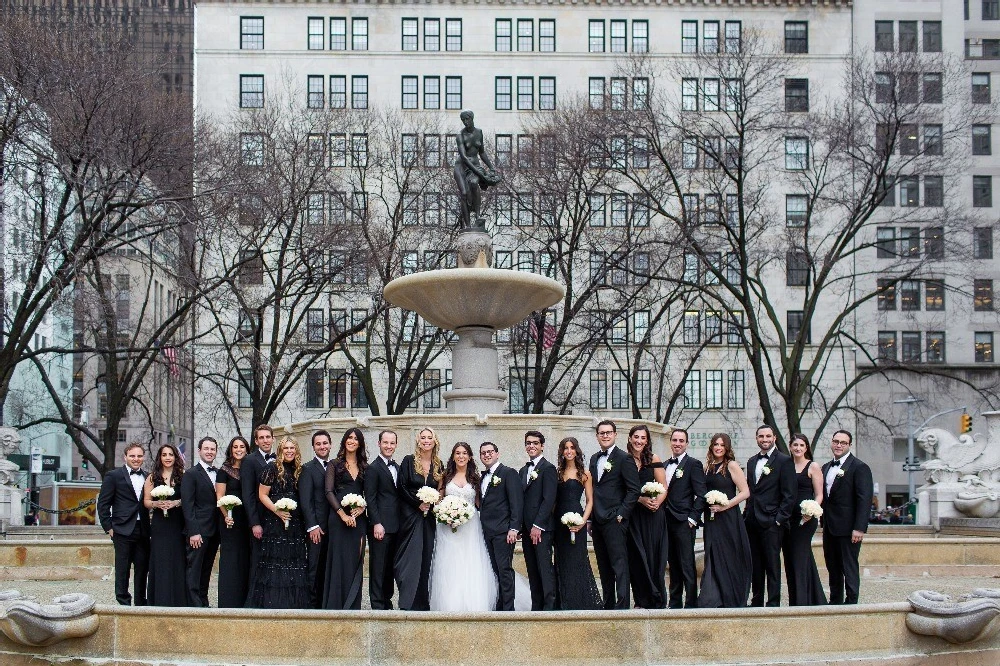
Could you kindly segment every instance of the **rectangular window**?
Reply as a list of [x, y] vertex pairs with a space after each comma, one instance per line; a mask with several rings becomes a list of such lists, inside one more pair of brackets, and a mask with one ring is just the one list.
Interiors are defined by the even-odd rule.
[[646, 109], [648, 105], [649, 80], [645, 77], [637, 77], [632, 79], [632, 110], [639, 110]]
[[534, 104], [534, 81], [532, 77], [517, 77], [518, 95], [518, 100], [517, 104], [518, 110], [533, 110]]
[[589, 79], [589, 98], [590, 108], [597, 110], [603, 109], [604, 104], [605, 86], [605, 79], [601, 78], [593, 77]]
[[369, 407], [369, 401], [367, 392], [360, 378], [352, 375], [350, 379], [351, 403], [352, 408], [357, 409], [365, 409]]
[[683, 312], [683, 344], [698, 344], [700, 341], [700, 312], [696, 310]]
[[423, 374], [423, 407], [426, 409], [437, 409], [441, 407], [441, 390], [443, 385], [441, 379], [441, 369], [426, 369]]
[[627, 21], [623, 20], [610, 20], [610, 52], [615, 53], [622, 53], [626, 52], [627, 38]]
[[619, 370], [612, 370], [612, 409], [629, 409], [629, 388], [627, 375], [623, 372]]
[[307, 20], [307, 46], [308, 50], [323, 50], [325, 46], [325, 19], [321, 17], [309, 17]]
[[419, 98], [419, 80], [417, 76], [403, 76], [401, 80], [402, 109], [417, 109]]
[[993, 363], [993, 332], [974, 332], [974, 360], [978, 363]]
[[330, 153], [331, 167], [342, 167], [346, 166], [346, 156], [347, 150], [346, 135], [342, 134], [331, 134], [329, 137], [329, 149]]
[[682, 79], [682, 111], [698, 111], [698, 79], [688, 78], [690, 79]]
[[926, 361], [929, 363], [944, 363], [946, 359], [945, 348], [945, 331], [928, 331], [926, 335]]
[[517, 23], [518, 37], [518, 46], [517, 50], [520, 52], [530, 52], [534, 50], [534, 23], [533, 19], [518, 19]]
[[895, 78], [894, 74], [885, 72], [875, 72], [875, 101], [878, 103], [888, 103], [892, 101], [894, 95], [895, 83]]
[[626, 105], [627, 83], [626, 79], [622, 78], [611, 78], [610, 83], [610, 104], [612, 110], [624, 110]]
[[307, 107], [310, 109], [323, 109], [325, 100], [324, 81], [324, 76], [307, 76]]
[[[717, 311], [706, 311], [704, 316], [705, 330], [705, 340], [707, 344], [715, 345], [719, 345], [723, 343], [722, 330], [722, 319], [721, 312]], [[706, 276], [706, 284], [717, 284], [717, 280], [709, 281], [708, 278], [709, 272]]]
[[711, 78], [703, 80], [703, 110], [707, 112], [714, 112], [719, 110], [719, 79]]
[[905, 207], [915, 207], [919, 206], [919, 177], [914, 176], [899, 177], [900, 206]]
[[945, 285], [943, 281], [939, 280], [926, 280], [924, 286], [924, 309], [927, 311], [945, 311]]
[[436, 76], [428, 76], [423, 79], [424, 91], [424, 109], [440, 109], [440, 77]]
[[689, 284], [698, 284], [700, 276], [700, 266], [697, 254], [687, 251], [684, 255], [683, 280]]
[[512, 52], [512, 19], [496, 19], [495, 26], [495, 52]]
[[973, 259], [993, 259], [993, 238], [992, 227], [977, 227], [973, 229]]
[[352, 109], [368, 109], [368, 76], [352, 76]]
[[462, 19], [446, 19], [446, 51], [454, 51], [452, 52], [462, 51]]
[[877, 230], [876, 248], [877, 252], [877, 258], [884, 259], [890, 259], [898, 257], [895, 228], [891, 227], [879, 227]]
[[707, 370], [705, 378], [705, 409], [721, 409], [723, 406], [723, 371], [719, 370]]
[[789, 138], [785, 138], [785, 168], [789, 170], [807, 170], [809, 163], [809, 147], [807, 138], [795, 137]]
[[602, 227], [606, 226], [605, 195], [601, 194], [589, 194], [588, 199], [590, 209], [589, 222], [590, 226], [595, 227]]
[[603, 20], [590, 20], [588, 31], [588, 51], [593, 53], [605, 51], [605, 25]]
[[240, 75], [240, 108], [263, 108], [264, 104], [264, 75]]
[[971, 98], [973, 103], [980, 104], [989, 104], [991, 100], [991, 86], [990, 73], [973, 73], [971, 76]]
[[347, 34], [347, 18], [330, 18], [330, 29], [329, 46], [330, 50], [346, 50], [347, 46], [346, 34]]
[[306, 200], [306, 206], [305, 217], [307, 224], [320, 225], [324, 223], [325, 201], [325, 194], [321, 193], [308, 193]]
[[495, 140], [496, 160], [498, 166], [511, 166], [513, 163], [512, 157], [513, 153], [513, 140], [511, 135], [496, 135]]
[[321, 343], [325, 341], [325, 330], [324, 311], [321, 309], [307, 309], [306, 336], [307, 342], [314, 343]]
[[903, 227], [899, 229], [899, 248], [900, 256], [907, 258], [919, 258], [921, 247], [919, 229], [915, 227]]
[[739, 104], [742, 97], [742, 81], [739, 79], [725, 79], [724, 110], [732, 112], [736, 111], [740, 108]]
[[921, 332], [915, 332], [905, 331], [901, 333], [901, 342], [902, 362], [907, 363], [920, 362], [922, 357], [921, 340]]
[[786, 330], [787, 340], [789, 344], [794, 344], [800, 340], [806, 344], [810, 344], [811, 340], [811, 336], [809, 322], [806, 321], [804, 311], [793, 311], [791, 310], [786, 312]]
[[446, 85], [446, 91], [445, 108], [448, 110], [460, 110], [462, 107], [462, 77], [446, 77], [445, 81]]
[[786, 286], [807, 286], [809, 277], [809, 261], [808, 256], [805, 252], [797, 251], [790, 251], [786, 253]]
[[972, 125], [972, 155], [992, 155], [991, 144], [991, 125], [985, 124], [980, 125]]
[[808, 79], [785, 79], [785, 112], [809, 112], [809, 83]]
[[808, 212], [808, 199], [806, 195], [791, 195], [786, 195], [786, 226], [791, 227], [802, 227], [806, 224]]
[[892, 21], [875, 21], [875, 52], [891, 52], [895, 50], [894, 39], [894, 25]]
[[426, 18], [424, 21], [424, 50], [432, 52], [440, 51], [440, 19], [434, 18]]
[[353, 134], [351, 137], [351, 165], [359, 167], [367, 167], [368, 149], [368, 136], [365, 134]]
[[419, 20], [416, 18], [402, 18], [402, 45], [401, 47], [403, 51], [418, 51], [419, 43]]
[[690, 370], [684, 380], [684, 409], [701, 409], [701, 374], [699, 370]]
[[893, 279], [880, 279], [877, 280], [877, 309], [880, 311], [894, 311], [897, 309], [896, 286], [896, 281]]
[[1000, 20], [1000, 0], [982, 0], [982, 20]]
[[238, 375], [237, 384], [237, 407], [243, 409], [252, 407], [252, 397], [254, 381], [253, 371], [248, 368], [237, 368]]
[[681, 45], [682, 53], [687, 54], [693, 54], [698, 53], [698, 21], [682, 21], [682, 38]]
[[649, 43], [648, 20], [632, 20], [632, 52], [639, 54], [648, 53], [649, 49]]
[[555, 52], [556, 48], [556, 21], [553, 19], [539, 19], [539, 42], [538, 47], [540, 52]]
[[368, 50], [368, 18], [352, 18], [352, 50], [359, 51], [364, 51]]
[[416, 134], [403, 134], [401, 144], [401, 159], [403, 167], [411, 167], [416, 166], [418, 158], [419, 150], [418, 138]]
[[915, 21], [899, 21], [899, 52], [917, 52], [918, 48], [918, 23]]
[[785, 53], [792, 54], [801, 54], [808, 53], [808, 23], [804, 21], [785, 21], [784, 28], [784, 47]]
[[915, 124], [904, 123], [899, 125], [899, 146], [901, 155], [917, 155], [919, 152], [919, 141], [918, 126]]
[[607, 404], [608, 380], [606, 370], [590, 370], [590, 407], [593, 409], [607, 409]]
[[942, 52], [942, 25], [940, 21], [923, 21], [922, 25], [923, 31], [923, 52]]
[[907, 104], [913, 104], [917, 102], [919, 98], [919, 87], [920, 77], [917, 72], [901, 72], [899, 75], [899, 102]]
[[651, 370], [638, 370], [636, 378], [635, 397], [635, 406], [639, 409], [651, 409], [651, 395], [652, 391]]
[[994, 311], [993, 298], [993, 279], [975, 279], [973, 282], [973, 302], [975, 311]]
[[992, 176], [973, 176], [973, 207], [992, 207]]
[[879, 331], [877, 340], [878, 348], [877, 357], [879, 361], [889, 361], [896, 362], [897, 357], [896, 331]]
[[347, 100], [346, 87], [346, 76], [330, 76], [329, 81], [330, 88], [329, 97], [329, 107], [332, 109], [345, 109]]
[[929, 72], [922, 75], [922, 82], [923, 102], [929, 104], [939, 104], [943, 102], [942, 83], [942, 74], [939, 72]]
[[512, 110], [512, 77], [495, 77], [495, 110]]
[[742, 30], [742, 23], [739, 21], [725, 21], [725, 51], [732, 54], [741, 52]]
[[917, 280], [904, 280], [899, 283], [900, 307], [901, 311], [920, 311], [920, 282]]
[[239, 278], [240, 283], [247, 284], [259, 285], [263, 284], [263, 279], [264, 267], [263, 258], [258, 252], [251, 250], [244, 250], [240, 252], [240, 260], [241, 264]]
[[240, 17], [240, 46], [241, 50], [263, 50], [264, 46], [264, 17]]
[[924, 176], [924, 206], [931, 207], [939, 207], [943, 206], [943, 178], [940, 176]]
[[553, 77], [539, 77], [538, 104], [539, 110], [554, 110], [556, 107], [556, 79]]
[[926, 259], [935, 260], [940, 260], [944, 258], [945, 249], [944, 236], [944, 227], [929, 227], [924, 230], [924, 251]]
[[702, 44], [702, 52], [708, 54], [714, 54], [719, 52], [719, 31], [720, 25], [718, 21], [703, 21]]
[[942, 126], [935, 124], [927, 124], [923, 128], [924, 153], [927, 155], [942, 155], [943, 151], [942, 132]]
[[728, 378], [727, 409], [745, 409], [745, 376], [743, 370], [727, 370]]
[[308, 409], [318, 409], [322, 408], [324, 403], [325, 371], [321, 368], [311, 368], [306, 370], [306, 386], [305, 407]]

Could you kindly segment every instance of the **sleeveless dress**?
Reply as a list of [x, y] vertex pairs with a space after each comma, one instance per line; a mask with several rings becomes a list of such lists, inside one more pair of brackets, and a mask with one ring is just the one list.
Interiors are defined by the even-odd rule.
[[326, 484], [327, 499], [332, 506], [328, 521], [329, 544], [326, 565], [325, 587], [322, 608], [332, 610], [361, 610], [363, 567], [368, 520], [365, 512], [355, 518], [355, 528], [348, 527], [337, 513], [340, 503], [347, 494], [363, 495], [364, 471], [360, 469], [357, 478], [353, 478], [343, 462], [337, 461], [327, 467]]
[[[704, 568], [697, 605], [702, 608], [733, 608], [746, 607], [751, 585], [751, 558], [749, 542], [744, 521], [739, 507], [733, 507], [715, 515], [713, 520], [707, 507], [704, 523]], [[708, 490], [719, 490], [731, 499], [737, 495], [736, 485], [730, 476], [721, 474], [724, 463], [713, 466], [706, 475], [706, 486]]]
[[603, 608], [603, 603], [597, 586], [588, 552], [588, 538], [586, 526], [577, 532], [574, 544], [569, 530], [560, 520], [565, 513], [571, 512], [583, 515], [583, 508], [581, 498], [584, 492], [584, 485], [574, 478], [558, 483], [556, 498], [555, 518], [554, 555], [557, 584], [557, 607], [562, 610], [597, 610]]
[[[232, 511], [234, 525], [230, 528], [226, 527], [225, 522], [220, 522], [220, 547], [218, 585], [218, 604], [220, 608], [242, 608], [245, 604], [248, 591], [251, 539], [245, 506], [237, 506]], [[242, 500], [242, 488], [237, 469], [231, 474], [224, 468], [217, 472], [217, 484], [225, 484], [225, 494], [237, 496]]]
[[404, 457], [398, 470], [398, 491], [400, 510], [400, 527], [397, 533], [397, 550], [394, 562], [394, 576], [397, 582], [398, 596], [398, 609], [403, 610], [428, 610], [428, 581], [436, 531], [433, 511], [428, 511], [426, 517], [419, 508], [421, 502], [415, 495], [422, 486], [438, 487], [432, 473], [424, 477], [415, 467], [413, 454]]
[[[665, 578], [668, 557], [667, 544], [667, 523], [666, 510], [662, 508], [654, 512], [637, 503], [633, 509], [629, 520], [627, 546], [628, 550], [629, 574], [633, 598], [637, 607], [657, 609], [666, 607], [667, 597]], [[654, 470], [664, 468], [664, 463], [658, 462], [647, 465], [639, 471], [640, 485], [655, 481]]]
[[[185, 523], [182, 506], [169, 510], [165, 518], [161, 509], [153, 509], [150, 526], [150, 548], [149, 571], [147, 590], [147, 601], [149, 606], [160, 606], [183, 607], [189, 606], [185, 579], [186, 573], [186, 538], [184, 532]], [[180, 499], [179, 478], [177, 480], [175, 499]]]
[[819, 522], [814, 518], [801, 525], [801, 517], [800, 503], [804, 500], [815, 498], [812, 482], [808, 475], [810, 467], [815, 463], [810, 460], [801, 473], [796, 473], [797, 492], [796, 501], [789, 522], [789, 528], [784, 537], [782, 547], [790, 606], [826, 605], [827, 601], [812, 550], [811, 543]]

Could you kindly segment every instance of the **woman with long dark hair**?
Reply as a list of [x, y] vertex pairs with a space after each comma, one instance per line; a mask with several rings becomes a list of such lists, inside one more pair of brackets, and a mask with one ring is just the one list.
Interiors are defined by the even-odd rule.
[[[245, 604], [248, 591], [251, 539], [245, 506], [240, 505], [232, 508], [231, 512], [224, 507], [220, 507], [223, 517], [223, 527], [221, 528], [218, 585], [218, 607], [223, 608], [242, 608]], [[216, 476], [216, 495], [218, 500], [227, 495], [234, 496], [243, 501], [240, 474], [242, 462], [250, 450], [248, 441], [239, 435], [232, 438], [225, 452], [225, 459]]]
[[398, 606], [400, 610], [429, 610], [428, 584], [430, 567], [434, 549], [435, 521], [431, 505], [421, 502], [416, 493], [424, 486], [438, 488], [444, 472], [444, 466], [439, 458], [440, 442], [432, 428], [423, 428], [418, 433], [413, 454], [405, 456], [400, 464], [398, 479], [398, 487], [400, 503], [400, 528], [397, 534], [398, 548], [394, 564], [394, 574], [398, 584]]
[[[180, 495], [181, 481], [184, 471], [184, 462], [177, 448], [171, 443], [160, 446], [157, 452], [152, 473], [145, 480], [143, 494], [145, 508], [152, 511], [150, 527], [150, 552], [147, 603], [152, 606], [189, 606], [185, 581], [186, 567], [186, 539], [184, 533], [184, 521]], [[175, 493], [171, 499], [154, 499], [150, 494], [152, 489], [161, 486], [174, 487]]]
[[745, 474], [736, 461], [730, 436], [723, 432], [712, 435], [706, 460], [706, 489], [722, 492], [729, 499], [726, 505], [712, 504], [707, 506], [704, 524], [704, 568], [698, 600], [699, 608], [746, 607], [751, 583], [751, 558], [749, 542], [744, 521], [738, 505], [750, 497]]
[[364, 507], [343, 507], [344, 497], [349, 494], [363, 496], [365, 471], [368, 465], [364, 435], [358, 428], [350, 428], [342, 437], [337, 455], [327, 468], [325, 483], [326, 496], [331, 508], [328, 524], [329, 538], [323, 608], [334, 610], [359, 610], [361, 606], [364, 556], [366, 543], [367, 521]]
[[[593, 483], [589, 472], [585, 470], [584, 456], [577, 439], [573, 437], [566, 437], [560, 443], [557, 469], [559, 481], [556, 494], [555, 513], [554, 557], [557, 585], [557, 607], [563, 610], [594, 610], [604, 608], [588, 554], [586, 524], [593, 509]], [[569, 527], [560, 521], [565, 513], [578, 513], [583, 519], [583, 525]], [[581, 506], [581, 496], [585, 500]]]
[[665, 579], [668, 555], [666, 512], [659, 509], [666, 497], [666, 480], [663, 462], [652, 450], [651, 432], [646, 425], [636, 425], [630, 429], [628, 439], [628, 452], [632, 457], [638, 469], [641, 484], [656, 482], [664, 486], [664, 491], [654, 497], [640, 496], [629, 520], [627, 541], [630, 581], [636, 608], [666, 608], [667, 596]]
[[800, 505], [803, 500], [813, 500], [822, 504], [824, 479], [820, 465], [814, 463], [809, 440], [804, 434], [794, 432], [788, 446], [796, 471], [797, 496], [789, 522], [789, 527], [784, 536], [782, 547], [790, 606], [825, 605], [827, 601], [819, 575], [811, 544], [817, 528], [818, 520], [802, 515]]

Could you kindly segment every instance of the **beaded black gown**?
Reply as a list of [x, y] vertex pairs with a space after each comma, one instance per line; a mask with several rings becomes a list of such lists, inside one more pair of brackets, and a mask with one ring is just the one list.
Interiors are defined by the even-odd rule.
[[789, 522], [789, 528], [784, 537], [782, 548], [790, 606], [826, 605], [827, 601], [813, 553], [811, 543], [817, 529], [818, 521], [814, 518], [801, 524], [802, 518], [800, 504], [803, 500], [815, 499], [812, 481], [808, 475], [810, 467], [816, 463], [810, 461], [801, 473], [796, 473], [797, 492], [796, 501]]
[[[189, 605], [187, 596], [186, 575], [186, 537], [184, 533], [184, 522], [183, 509], [179, 506], [168, 511], [166, 517], [162, 509], [153, 509], [150, 524], [150, 548], [149, 571], [147, 587], [147, 604], [153, 606], [163, 606], [184, 607]], [[179, 478], [175, 488], [175, 500], [180, 498]]]
[[[226, 527], [225, 522], [220, 522], [220, 551], [218, 585], [218, 604], [220, 608], [242, 608], [246, 602], [248, 591], [251, 543], [251, 535], [244, 505], [232, 508], [233, 525], [230, 529]], [[235, 468], [230, 472], [224, 467], [217, 472], [216, 484], [225, 484], [225, 495], [233, 495], [243, 500], [239, 469]]]
[[[704, 524], [704, 569], [697, 605], [702, 608], [728, 608], [745, 607], [750, 592], [752, 571], [750, 547], [744, 520], [739, 507], [735, 506], [716, 514], [713, 520], [707, 506]], [[706, 486], [708, 491], [719, 490], [731, 499], [737, 495], [736, 484], [729, 475], [722, 474], [725, 462], [711, 467], [706, 475]]]
[[363, 568], [368, 521], [365, 512], [355, 518], [355, 527], [348, 527], [337, 513], [346, 494], [363, 495], [364, 483], [364, 470], [359, 471], [357, 478], [352, 477], [343, 461], [338, 460], [327, 467], [325, 486], [327, 499], [331, 506], [328, 522], [329, 545], [327, 557], [324, 596], [322, 608], [332, 610], [360, 610], [362, 597]]
[[[665, 577], [668, 559], [666, 510], [651, 511], [637, 502], [629, 519], [627, 547], [629, 566], [629, 574], [633, 598], [636, 606], [643, 608], [660, 609], [666, 607], [667, 597]], [[645, 466], [639, 471], [640, 485], [655, 481], [654, 470], [664, 468], [663, 462], [655, 462]]]
[[[246, 607], [268, 609], [305, 609], [309, 607], [309, 593], [307, 575], [307, 551], [305, 530], [301, 508], [292, 510], [288, 528], [273, 512], [261, 506], [263, 536], [261, 544], [261, 558], [254, 576], [254, 586], [249, 595]], [[300, 504], [293, 463], [285, 463], [282, 478], [278, 478], [276, 464], [271, 462], [261, 476], [260, 485], [270, 487], [268, 497], [273, 503], [282, 498], [290, 498]]]
[[590, 561], [587, 544], [588, 538], [586, 527], [576, 532], [575, 543], [571, 538], [571, 533], [567, 527], [561, 523], [561, 516], [568, 512], [583, 514], [581, 498], [584, 492], [583, 484], [574, 478], [558, 483], [556, 496], [554, 548], [554, 557], [557, 585], [557, 608], [564, 610], [595, 610], [603, 608], [603, 604]]

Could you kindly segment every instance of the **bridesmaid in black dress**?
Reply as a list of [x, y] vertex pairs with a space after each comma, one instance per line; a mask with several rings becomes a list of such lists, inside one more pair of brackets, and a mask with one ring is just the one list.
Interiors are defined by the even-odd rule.
[[[665, 577], [668, 557], [666, 512], [659, 510], [666, 497], [666, 491], [653, 498], [641, 496], [629, 519], [627, 544], [628, 550], [629, 574], [635, 607], [659, 609], [666, 607], [667, 597]], [[628, 450], [639, 470], [640, 483], [659, 482], [666, 490], [666, 480], [664, 466], [660, 458], [652, 453], [650, 430], [644, 425], [636, 425], [629, 431]]]
[[[554, 557], [557, 585], [557, 607], [562, 610], [597, 610], [603, 608], [603, 603], [596, 583], [587, 548], [587, 523], [593, 508], [593, 486], [590, 474], [585, 470], [583, 453], [576, 438], [567, 436], [560, 443], [558, 469], [559, 483], [557, 487], [555, 513]], [[564, 513], [579, 513], [584, 520], [584, 525], [570, 529], [560, 521]], [[581, 496], [585, 497], [585, 505], [581, 508]]]
[[358, 428], [351, 428], [343, 435], [336, 458], [328, 465], [325, 480], [325, 491], [331, 510], [328, 522], [329, 542], [327, 558], [323, 608], [331, 610], [361, 610], [363, 568], [367, 529], [367, 520], [364, 508], [356, 507], [348, 511], [341, 506], [346, 494], [363, 496], [365, 471], [368, 465], [363, 433]]
[[278, 460], [269, 464], [262, 474], [258, 494], [263, 522], [263, 537], [261, 541], [261, 558], [253, 579], [254, 583], [248, 597], [247, 606], [253, 608], [288, 609], [305, 609], [309, 607], [308, 567], [306, 537], [301, 508], [297, 507], [292, 511], [278, 510], [274, 505], [279, 499], [290, 498], [300, 505], [298, 482], [302, 466], [300, 448], [294, 439], [286, 437], [278, 444]]
[[726, 608], [745, 607], [750, 592], [752, 571], [750, 548], [744, 520], [738, 505], [749, 498], [749, 490], [745, 474], [736, 461], [730, 437], [723, 433], [713, 434], [706, 461], [706, 486], [709, 491], [715, 490], [723, 492], [730, 500], [727, 506], [707, 505], [704, 526], [704, 568], [698, 600], [699, 608]]
[[800, 505], [803, 500], [814, 500], [821, 504], [823, 497], [823, 475], [820, 465], [813, 462], [811, 448], [805, 435], [795, 432], [790, 441], [789, 450], [796, 468], [797, 496], [789, 522], [789, 529], [785, 534], [782, 547], [790, 606], [826, 605], [827, 601], [813, 554], [811, 543], [817, 529], [817, 520], [810, 518], [803, 520]]
[[[144, 482], [144, 506], [152, 511], [150, 530], [150, 555], [147, 594], [148, 606], [188, 606], [185, 577], [186, 571], [186, 539], [184, 533], [184, 517], [181, 509], [180, 488], [185, 465], [177, 449], [171, 444], [164, 444], [158, 450], [153, 471]], [[150, 493], [153, 487], [165, 485], [175, 488], [174, 500], [154, 500]]]
[[400, 528], [397, 535], [398, 547], [394, 564], [394, 574], [398, 584], [400, 610], [429, 610], [429, 598], [428, 587], [430, 566], [434, 548], [435, 532], [435, 519], [431, 507], [417, 498], [416, 493], [423, 485], [437, 489], [444, 472], [444, 467], [439, 457], [440, 442], [432, 428], [424, 428], [418, 434], [415, 453], [404, 457], [400, 465], [398, 476], [398, 486], [400, 502]]
[[[248, 587], [251, 541], [245, 506], [238, 506], [232, 509], [232, 519], [226, 509], [220, 507], [225, 526], [221, 531], [221, 536], [218, 583], [218, 607], [223, 608], [243, 608], [246, 602]], [[226, 495], [236, 496], [243, 500], [240, 476], [241, 463], [249, 451], [249, 444], [243, 437], [237, 436], [231, 440], [225, 454], [225, 461], [217, 473], [216, 482], [217, 500]]]

